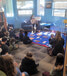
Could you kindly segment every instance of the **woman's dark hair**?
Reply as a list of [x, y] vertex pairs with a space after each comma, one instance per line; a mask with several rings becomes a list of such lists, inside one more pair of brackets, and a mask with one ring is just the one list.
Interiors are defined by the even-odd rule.
[[58, 53], [57, 56], [55, 64], [55, 66], [62, 65], [64, 64], [64, 55], [60, 53]]
[[0, 70], [4, 72], [7, 76], [16, 76], [16, 68], [14, 66], [13, 59], [11, 55], [4, 55], [0, 56]]
[[60, 41], [62, 37], [61, 36], [61, 32], [57, 31], [56, 34], [55, 39], [58, 41]]
[[31, 19], [35, 16], [32, 14], [30, 18]]

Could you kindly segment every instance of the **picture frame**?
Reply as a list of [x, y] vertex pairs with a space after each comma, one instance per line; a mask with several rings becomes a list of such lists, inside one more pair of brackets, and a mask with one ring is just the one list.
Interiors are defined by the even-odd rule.
[[46, 4], [46, 8], [48, 9], [52, 8], [52, 2], [51, 1], [47, 1]]

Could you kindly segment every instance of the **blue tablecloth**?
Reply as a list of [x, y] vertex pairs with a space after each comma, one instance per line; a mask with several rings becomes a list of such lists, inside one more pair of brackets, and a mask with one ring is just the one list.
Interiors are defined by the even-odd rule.
[[53, 26], [55, 24], [51, 23], [40, 23], [41, 26]]

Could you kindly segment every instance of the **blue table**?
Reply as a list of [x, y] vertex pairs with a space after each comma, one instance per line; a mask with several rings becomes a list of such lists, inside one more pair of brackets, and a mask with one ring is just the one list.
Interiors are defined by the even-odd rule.
[[40, 25], [43, 31], [45, 27], [46, 28], [49, 28], [49, 30], [51, 26], [55, 26], [54, 25], [53, 23], [40, 23]]

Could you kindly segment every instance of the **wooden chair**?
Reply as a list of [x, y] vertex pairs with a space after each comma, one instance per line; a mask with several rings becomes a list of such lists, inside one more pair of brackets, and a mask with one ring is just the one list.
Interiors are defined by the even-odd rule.
[[67, 68], [67, 41], [66, 43], [66, 50], [65, 55], [64, 66], [63, 76], [66, 76]]
[[[63, 76], [67, 76], [66, 74], [67, 70], [67, 40], [66, 41], [66, 47], [65, 56], [64, 65]], [[66, 28], [67, 28], [67, 24], [66, 26], [67, 22], [67, 18], [65, 21], [64, 19], [65, 27]], [[67, 34], [67, 29], [66, 31], [66, 36]], [[67, 39], [67, 35], [66, 38]]]

